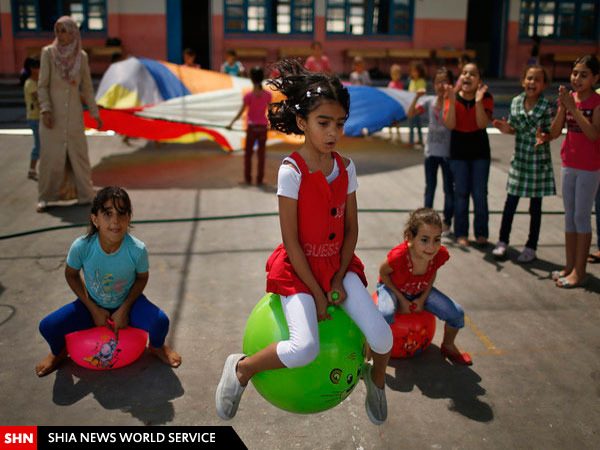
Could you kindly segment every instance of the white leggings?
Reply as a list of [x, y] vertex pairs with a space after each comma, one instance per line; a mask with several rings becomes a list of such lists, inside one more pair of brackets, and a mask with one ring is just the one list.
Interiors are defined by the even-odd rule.
[[[316, 307], [313, 296], [305, 293], [300, 293], [289, 296], [281, 296], [282, 305], [288, 324], [290, 339], [286, 341], [280, 341], [277, 346], [277, 355], [285, 366], [289, 368], [300, 367], [307, 365], [315, 359], [319, 352], [319, 346], [318, 325]], [[393, 343], [393, 337], [389, 326], [377, 308], [371, 297], [357, 274], [349, 271], [344, 277], [343, 285], [348, 297], [341, 303], [341, 307], [356, 324], [363, 333], [373, 352], [380, 354], [386, 354], [391, 350]]]

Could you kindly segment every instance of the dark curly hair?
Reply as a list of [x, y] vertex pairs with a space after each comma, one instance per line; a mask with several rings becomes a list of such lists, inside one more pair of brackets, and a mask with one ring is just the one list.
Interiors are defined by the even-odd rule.
[[268, 117], [271, 128], [287, 134], [305, 134], [297, 127], [296, 116], [307, 118], [310, 113], [320, 106], [323, 100], [331, 100], [337, 102], [345, 110], [347, 119], [350, 109], [350, 96], [348, 91], [336, 76], [330, 76], [323, 73], [316, 73], [305, 69], [300, 61], [287, 59], [274, 64], [274, 68], [281, 75], [266, 82], [286, 96], [286, 100], [280, 102], [270, 103], [268, 111]]

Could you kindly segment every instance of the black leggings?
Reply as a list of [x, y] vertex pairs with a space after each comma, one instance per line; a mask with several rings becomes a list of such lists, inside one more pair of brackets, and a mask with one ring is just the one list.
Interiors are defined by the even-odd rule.
[[[530, 208], [529, 206], [530, 220], [529, 235], [526, 247], [536, 250], [541, 226], [542, 201], [542, 197], [532, 197], [530, 200]], [[499, 240], [508, 244], [514, 216], [520, 197], [511, 194], [507, 194], [507, 198], [505, 204], [502, 219]]]

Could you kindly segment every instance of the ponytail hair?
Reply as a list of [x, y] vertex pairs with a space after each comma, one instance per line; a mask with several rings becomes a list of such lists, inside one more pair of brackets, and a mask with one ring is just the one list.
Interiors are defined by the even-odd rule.
[[268, 116], [271, 128], [287, 134], [296, 134], [301, 135], [305, 133], [297, 127], [296, 116], [307, 118], [310, 113], [320, 106], [324, 100], [330, 100], [339, 103], [346, 113], [347, 120], [350, 108], [350, 96], [348, 91], [336, 76], [330, 76], [323, 73], [316, 73], [305, 69], [301, 62], [297, 60], [286, 59], [275, 63], [273, 67], [281, 75], [266, 82], [285, 95], [286, 99], [269, 105]]
[[595, 55], [589, 54], [578, 58], [573, 64], [573, 68], [578, 64], [584, 64], [588, 68], [589, 68], [593, 75], [598, 75], [600, 72], [600, 63]]
[[442, 221], [438, 213], [433, 209], [424, 207], [416, 210], [411, 213], [405, 225], [404, 234], [404, 239], [407, 240], [416, 237], [419, 229], [421, 225], [426, 224], [436, 226], [442, 230]]
[[31, 73], [32, 68], [40, 68], [40, 59], [37, 57], [27, 57], [24, 62], [24, 65], [19, 77], [20, 84], [23, 85], [28, 78], [31, 77], [32, 71]]

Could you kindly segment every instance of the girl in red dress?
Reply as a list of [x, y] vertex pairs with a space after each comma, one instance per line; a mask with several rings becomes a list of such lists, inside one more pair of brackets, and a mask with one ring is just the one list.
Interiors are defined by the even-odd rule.
[[276, 67], [281, 76], [269, 82], [286, 96], [286, 101], [271, 104], [269, 110], [271, 128], [289, 134], [305, 135], [305, 143], [281, 164], [278, 177], [279, 215], [283, 241], [267, 261], [267, 291], [279, 294], [290, 332], [290, 340], [274, 343], [254, 355], [233, 354], [228, 357], [216, 394], [216, 405], [219, 416], [226, 420], [234, 416], [245, 387], [253, 375], [261, 371], [305, 366], [314, 360], [319, 352], [318, 322], [332, 319], [327, 313], [328, 304], [340, 305], [363, 332], [372, 351], [373, 365], [364, 364], [363, 376], [367, 389], [366, 410], [373, 424], [381, 424], [386, 420], [385, 371], [393, 343], [391, 331], [367, 291], [363, 265], [354, 253], [358, 234], [356, 190], [357, 186], [355, 166], [352, 161], [333, 151], [342, 136], [350, 105], [349, 93], [336, 77], [308, 71], [295, 61], [281, 61]]

